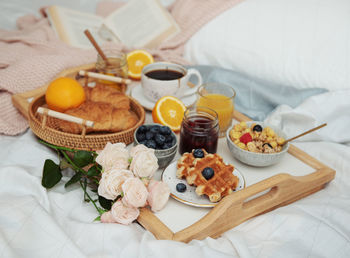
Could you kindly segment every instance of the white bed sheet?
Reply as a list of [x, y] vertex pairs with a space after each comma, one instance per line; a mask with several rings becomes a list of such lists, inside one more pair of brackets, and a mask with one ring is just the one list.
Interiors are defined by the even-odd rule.
[[[327, 118], [328, 125], [324, 131], [300, 140], [295, 145], [337, 171], [336, 177], [325, 189], [294, 203], [249, 220], [227, 232], [217, 239], [208, 238], [200, 241], [195, 240], [187, 244], [170, 241], [158, 241], [151, 234], [135, 223], [129, 226], [91, 222], [97, 215], [92, 205], [84, 202], [81, 188], [75, 187], [65, 190], [62, 183], [48, 191], [41, 186], [42, 167], [46, 158], [57, 159], [56, 155], [50, 150], [37, 142], [35, 137], [30, 130], [21, 135], [15, 137], [0, 135], [0, 257], [195, 257], [350, 257], [350, 177], [349, 116], [345, 111], [350, 110], [349, 105], [346, 101], [350, 96], [350, 92], [345, 90], [342, 92], [336, 91], [312, 97], [295, 109], [281, 106], [269, 116], [268, 120], [287, 129], [289, 136], [300, 132], [300, 126], [315, 125]], [[35, 13], [37, 7], [54, 3], [41, 0], [27, 1], [16, 0], [7, 2], [1, 1], [0, 28], [14, 28], [14, 19], [31, 11]], [[88, 10], [94, 10], [95, 1], [81, 1]], [[74, 6], [78, 1], [64, 1]], [[290, 124], [291, 118], [301, 123]], [[314, 108], [316, 103], [323, 108]]]
[[39, 143], [30, 130], [24, 134], [16, 137], [0, 136], [0, 211], [0, 257], [166, 257], [328, 257], [350, 257], [350, 227], [348, 222], [350, 217], [350, 176], [348, 170], [350, 166], [350, 150], [346, 145], [328, 142], [301, 142], [295, 144], [337, 171], [335, 179], [323, 190], [294, 203], [249, 220], [224, 234], [218, 239], [207, 238], [201, 241], [194, 240], [187, 244], [170, 241], [156, 240], [151, 234], [135, 223], [130, 226], [92, 222], [97, 215], [92, 205], [84, 202], [82, 190], [77, 186], [64, 190], [63, 182], [48, 191], [41, 186], [42, 169], [45, 159], [49, 158], [57, 161], [57, 155]]

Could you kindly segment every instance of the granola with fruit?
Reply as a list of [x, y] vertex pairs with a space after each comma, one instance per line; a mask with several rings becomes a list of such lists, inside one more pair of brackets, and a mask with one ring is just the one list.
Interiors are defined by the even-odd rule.
[[234, 127], [230, 130], [229, 135], [232, 141], [239, 147], [244, 150], [259, 153], [273, 153], [280, 152], [285, 141], [283, 137], [278, 136], [272, 128], [267, 126], [263, 128], [260, 124], [253, 123], [249, 128], [245, 122], [241, 122], [238, 124], [234, 125]]

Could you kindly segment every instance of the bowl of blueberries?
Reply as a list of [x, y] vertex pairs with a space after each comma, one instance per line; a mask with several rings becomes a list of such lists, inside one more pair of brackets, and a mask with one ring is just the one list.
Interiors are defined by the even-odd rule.
[[151, 124], [146, 124], [142, 125], [135, 130], [134, 135], [134, 145], [142, 144], [149, 148], [155, 149], [155, 154], [158, 159], [159, 168], [162, 168], [166, 166], [172, 161], [175, 156], [177, 152], [177, 148], [178, 144], [177, 139], [175, 134], [168, 126], [164, 126], [160, 124], [153, 123]]

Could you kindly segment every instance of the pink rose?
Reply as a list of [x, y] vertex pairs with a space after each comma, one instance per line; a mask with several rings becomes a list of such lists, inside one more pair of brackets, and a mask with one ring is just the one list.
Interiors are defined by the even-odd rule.
[[124, 205], [121, 200], [119, 200], [113, 204], [111, 209], [111, 213], [113, 217], [113, 218], [116, 222], [124, 225], [128, 225], [132, 223], [135, 219], [136, 220], [139, 215], [139, 211], [137, 208], [129, 207]]
[[123, 196], [122, 200], [125, 205], [127, 206], [136, 208], [145, 206], [146, 204], [148, 193], [147, 189], [143, 183], [139, 178], [130, 178], [126, 179], [122, 186]]
[[124, 169], [113, 169], [105, 171], [104, 171], [100, 180], [98, 188], [98, 194], [103, 197], [110, 200], [115, 200], [120, 194], [121, 196], [122, 189], [121, 187], [125, 180], [129, 178], [134, 177], [133, 173], [131, 171]]
[[96, 162], [102, 166], [104, 170], [109, 170], [115, 167], [122, 169], [126, 169], [127, 168], [129, 164], [128, 159], [129, 161], [129, 153], [124, 143], [118, 143], [112, 144], [108, 142], [102, 151], [98, 151], [98, 155], [96, 158]]
[[151, 206], [151, 210], [155, 212], [159, 211], [164, 208], [169, 198], [170, 193], [170, 189], [168, 185], [164, 182], [163, 181], [159, 181], [151, 180], [148, 186], [149, 195], [148, 196], [148, 204]]
[[103, 213], [101, 216], [101, 222], [104, 223], [114, 223], [117, 221], [115, 221], [113, 216], [111, 212], [112, 211], [110, 211]]
[[130, 170], [134, 173], [135, 176], [140, 177], [144, 177], [151, 178], [154, 174], [158, 168], [158, 160], [154, 153], [154, 149], [147, 148], [145, 149], [141, 147], [139, 149], [133, 153], [134, 155], [131, 162], [130, 166]]

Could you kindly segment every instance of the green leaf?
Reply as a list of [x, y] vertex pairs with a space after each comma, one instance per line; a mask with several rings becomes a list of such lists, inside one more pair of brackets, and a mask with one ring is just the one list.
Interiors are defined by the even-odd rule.
[[90, 176], [97, 176], [101, 173], [100, 172], [97, 168], [96, 166], [93, 166], [88, 170], [87, 175]]
[[54, 186], [61, 180], [62, 176], [62, 174], [59, 165], [55, 164], [52, 160], [48, 159], [46, 159], [44, 164], [42, 180], [42, 186], [44, 186], [46, 188], [51, 188]]
[[110, 210], [112, 205], [112, 200], [109, 200], [101, 196], [99, 196], [99, 202], [102, 207], [107, 210]]
[[82, 167], [83, 167], [93, 162], [93, 157], [91, 153], [87, 151], [83, 151], [79, 150], [80, 151], [75, 152], [74, 156], [73, 161], [77, 166]]
[[100, 215], [93, 220], [95, 221], [101, 221], [101, 215]]
[[67, 187], [77, 182], [81, 179], [82, 175], [83, 174], [79, 172], [77, 173], [71, 177], [71, 178], [65, 185], [65, 187]]

